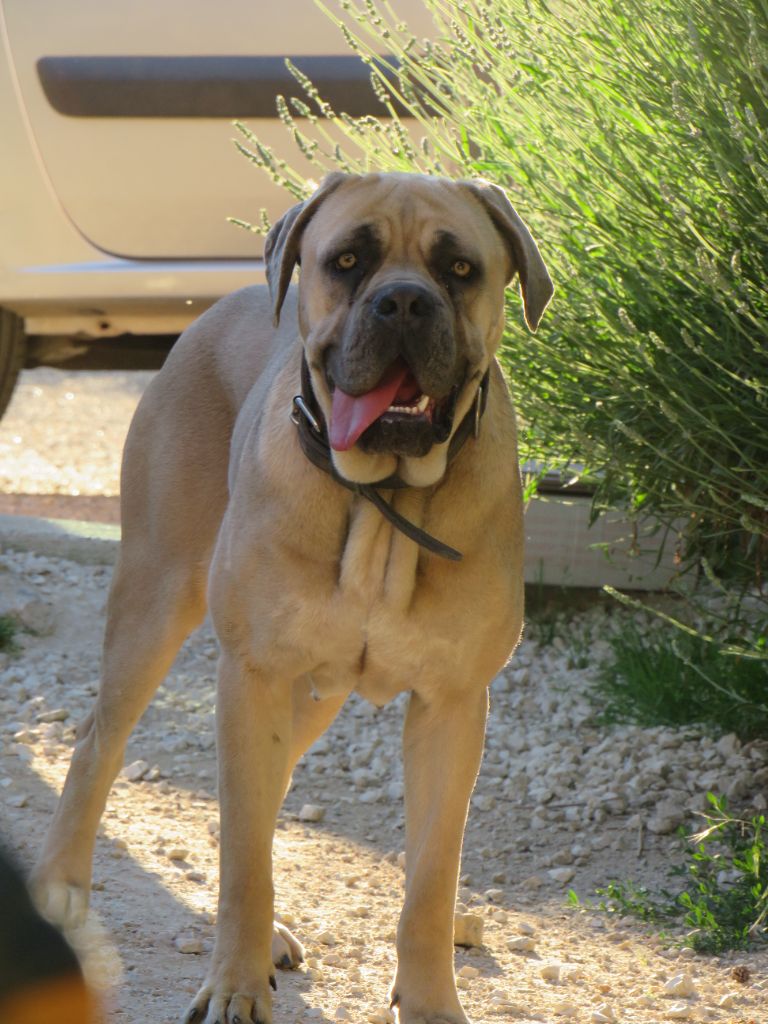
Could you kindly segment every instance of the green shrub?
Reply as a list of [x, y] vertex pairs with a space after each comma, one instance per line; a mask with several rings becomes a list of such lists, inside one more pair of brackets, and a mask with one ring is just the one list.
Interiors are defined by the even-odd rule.
[[591, 696], [601, 709], [600, 717], [606, 723], [631, 722], [646, 726], [674, 726], [699, 725], [715, 733], [735, 732], [743, 741], [768, 736], [768, 662], [760, 659], [722, 655], [717, 646], [698, 636], [663, 628], [644, 633], [627, 621], [611, 639], [612, 657], [600, 670]]
[[[619, 505], [638, 515], [655, 514], [671, 525], [681, 570], [702, 564], [730, 587], [761, 585], [768, 546], [768, 24], [767, 0], [584, 0], [577, 6], [530, 0], [424, 0], [436, 18], [439, 41], [425, 46], [399, 24], [386, 3], [342, 3], [355, 27], [344, 30], [349, 44], [369, 62], [389, 120], [353, 119], [331, 110], [300, 75], [304, 99], [280, 100], [281, 117], [309, 163], [306, 171], [400, 169], [490, 178], [506, 187], [539, 240], [559, 293], [537, 336], [520, 329], [520, 305], [512, 301], [502, 357], [522, 420], [522, 454], [551, 466], [577, 462], [600, 475], [594, 510]], [[303, 173], [276, 160], [245, 128], [249, 157], [299, 196], [310, 188]], [[394, 113], [395, 100], [416, 117], [423, 140], [416, 145]], [[763, 633], [739, 638], [742, 649], [766, 654]], [[401, 61], [396, 79], [375, 56], [387, 52]]]
[[[738, 818], [729, 812], [724, 798], [707, 794], [712, 810], [704, 816], [705, 828], [685, 841], [683, 863], [670, 871], [670, 878], [684, 879], [683, 889], [653, 891], [629, 882], [612, 882], [595, 892], [602, 898], [599, 908], [608, 912], [632, 915], [648, 923], [674, 922], [687, 928], [686, 943], [699, 952], [718, 954], [730, 949], [745, 949], [751, 945], [768, 941], [768, 847], [765, 836], [765, 818], [761, 814], [747, 820]], [[571, 903], [581, 905], [576, 893], [569, 893]]]

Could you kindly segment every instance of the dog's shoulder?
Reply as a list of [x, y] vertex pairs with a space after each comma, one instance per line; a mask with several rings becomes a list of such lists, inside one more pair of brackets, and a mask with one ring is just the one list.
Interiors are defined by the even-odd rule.
[[261, 339], [266, 341], [276, 334], [285, 337], [298, 338], [298, 314], [297, 291], [295, 287], [290, 288], [281, 315], [279, 327], [274, 327], [272, 305], [269, 290], [265, 284], [254, 284], [240, 289], [221, 298], [196, 320], [186, 333], [202, 334], [230, 344], [243, 334], [251, 345]]
[[268, 288], [264, 285], [252, 285], [227, 295], [215, 303], [187, 328], [174, 346], [166, 363], [165, 376], [184, 376], [220, 386], [236, 410], [240, 408], [254, 383], [295, 346], [299, 345], [296, 289], [290, 289], [278, 328], [274, 326]]

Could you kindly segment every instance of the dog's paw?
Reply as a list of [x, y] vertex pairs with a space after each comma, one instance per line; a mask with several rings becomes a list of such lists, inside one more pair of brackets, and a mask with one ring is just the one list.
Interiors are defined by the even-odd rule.
[[440, 1013], [434, 1014], [430, 1013], [426, 1015], [417, 1011], [415, 1014], [410, 1014], [406, 1011], [400, 1009], [398, 1013], [398, 1020], [399, 1024], [470, 1024], [469, 1019], [462, 1013], [461, 1015]]
[[[222, 979], [214, 979], [203, 986], [182, 1018], [181, 1024], [272, 1024], [271, 994], [266, 985], [250, 984], [235, 985]], [[271, 986], [275, 987], [274, 977], [270, 975], [269, 982]]]
[[454, 999], [449, 1001], [454, 1004], [451, 1008], [444, 1011], [440, 1010], [427, 1009], [417, 1001], [413, 1002], [402, 998], [399, 992], [396, 990], [392, 992], [391, 1003], [392, 1008], [397, 1010], [397, 1017], [399, 1024], [471, 1024], [461, 1007], [457, 1005]]
[[304, 960], [305, 952], [303, 946], [281, 922], [275, 921], [272, 942], [272, 956], [274, 965], [280, 969], [289, 970], [296, 969]]

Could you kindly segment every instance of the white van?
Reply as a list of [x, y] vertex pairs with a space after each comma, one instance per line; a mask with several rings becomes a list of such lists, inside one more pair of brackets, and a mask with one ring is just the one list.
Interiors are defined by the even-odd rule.
[[[301, 158], [275, 115], [275, 94], [302, 95], [283, 63], [289, 55], [337, 108], [352, 114], [380, 113], [365, 67], [348, 49], [338, 28], [309, 0], [99, 0], [0, 0], [0, 414], [7, 403], [20, 366], [72, 360], [71, 365], [157, 365], [182, 329], [222, 294], [263, 279], [262, 238], [232, 225], [226, 218], [256, 219], [262, 206], [276, 219], [291, 199], [235, 150], [233, 120], [244, 119], [259, 137], [294, 164]], [[419, 0], [401, 0], [395, 6], [417, 34], [428, 34], [430, 18]]]

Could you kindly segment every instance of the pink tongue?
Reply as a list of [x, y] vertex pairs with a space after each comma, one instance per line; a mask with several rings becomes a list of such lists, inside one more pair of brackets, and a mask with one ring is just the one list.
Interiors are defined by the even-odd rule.
[[354, 445], [359, 437], [392, 403], [405, 378], [410, 372], [408, 367], [399, 359], [390, 368], [376, 387], [367, 393], [356, 397], [351, 396], [337, 388], [333, 391], [330, 430], [330, 445], [336, 451], [347, 451]]

